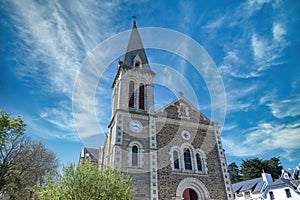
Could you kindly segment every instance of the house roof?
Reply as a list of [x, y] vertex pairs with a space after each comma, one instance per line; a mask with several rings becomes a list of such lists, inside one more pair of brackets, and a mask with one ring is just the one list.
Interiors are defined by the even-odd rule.
[[253, 193], [259, 193], [262, 189], [264, 185], [264, 183], [263, 178], [256, 178], [254, 179], [245, 181], [233, 184], [232, 183], [233, 192], [238, 194], [245, 191], [251, 191]]
[[288, 179], [281, 178], [279, 179], [278, 179], [268, 185], [268, 187], [273, 187], [281, 185], [286, 184], [294, 188], [296, 188], [295, 185], [293, 185], [291, 181]]
[[287, 187], [291, 188], [292, 189], [298, 194], [300, 195], [300, 194], [297, 190], [297, 188], [290, 180], [282, 178], [275, 180], [274, 182], [268, 185], [267, 186], [264, 191], [263, 196], [264, 197], [266, 197], [267, 194], [270, 189], [280, 188]]
[[85, 154], [89, 154], [90, 157], [92, 162], [97, 162], [98, 164], [99, 153], [99, 149], [91, 148], [84, 147], [83, 151], [84, 155], [81, 156], [84, 157], [87, 155]]

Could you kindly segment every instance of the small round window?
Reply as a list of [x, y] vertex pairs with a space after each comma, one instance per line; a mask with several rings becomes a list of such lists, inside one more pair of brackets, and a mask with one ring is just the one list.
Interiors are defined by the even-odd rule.
[[183, 139], [188, 140], [192, 137], [191, 136], [190, 132], [187, 131], [187, 130], [183, 130], [185, 131], [182, 131], [181, 135]]

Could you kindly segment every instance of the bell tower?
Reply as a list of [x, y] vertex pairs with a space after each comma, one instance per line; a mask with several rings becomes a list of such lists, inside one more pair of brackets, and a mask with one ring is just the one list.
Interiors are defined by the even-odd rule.
[[109, 127], [109, 133], [107, 137], [104, 151], [107, 156], [104, 158], [107, 165], [111, 167], [127, 173], [132, 177], [134, 194], [134, 199], [158, 199], [157, 192], [157, 163], [156, 140], [156, 125], [154, 115], [154, 80], [155, 73], [151, 70], [141, 38], [136, 25], [136, 21], [134, 20], [127, 47], [122, 61], [119, 59], [117, 72], [112, 85], [113, 92], [112, 103], [112, 118]]

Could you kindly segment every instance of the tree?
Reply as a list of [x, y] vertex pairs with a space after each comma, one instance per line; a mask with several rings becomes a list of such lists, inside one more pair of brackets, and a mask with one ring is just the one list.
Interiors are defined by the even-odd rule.
[[25, 133], [25, 128], [26, 126], [20, 117], [11, 118], [10, 114], [3, 112], [5, 111], [0, 111], [0, 154], [1, 152], [0, 161], [0, 193], [3, 192], [4, 187], [7, 183], [7, 179], [14, 160], [19, 153], [20, 151], [21, 144], [23, 140], [23, 136]]
[[43, 144], [31, 140], [25, 136], [25, 128], [26, 126], [20, 117], [11, 118], [10, 115], [1, 111], [0, 114], [0, 135], [1, 141], [0, 148], [1, 152], [0, 163], [0, 194], [6, 198], [11, 199], [31, 199], [34, 194], [34, 189], [37, 184], [41, 185], [45, 183], [46, 174], [52, 173], [56, 170], [58, 163], [55, 154], [47, 150]]
[[273, 157], [269, 160], [263, 160], [263, 163], [262, 161], [264, 171], [271, 174], [273, 178], [277, 178], [276, 179], [280, 177], [282, 172], [283, 167], [279, 164], [281, 164], [279, 157]]
[[57, 174], [56, 176], [50, 177], [47, 181], [45, 188], [40, 191], [39, 197], [41, 200], [56, 199], [61, 199], [72, 200], [70, 199], [85, 200], [87, 199], [92, 200], [104, 199], [109, 200], [127, 200], [132, 199], [132, 193], [130, 179], [123, 174], [120, 173], [108, 168], [99, 169], [98, 166], [86, 160], [83, 165], [81, 165], [76, 168], [74, 164], [69, 165], [63, 169], [63, 174], [61, 175]]
[[228, 167], [228, 171], [230, 175], [230, 179], [232, 183], [236, 183], [240, 181], [241, 179], [241, 177], [238, 166], [237, 165], [234, 161], [233, 163], [229, 164]]
[[57, 167], [57, 161], [56, 157], [54, 153], [47, 150], [43, 144], [30, 140], [26, 140], [22, 143], [22, 147], [19, 154], [16, 156], [10, 169], [10, 173], [8, 175], [8, 183], [5, 188], [5, 195], [11, 199], [31, 199], [34, 195], [34, 189], [37, 184], [41, 185], [45, 184], [47, 174], [54, 174]]
[[[231, 163], [228, 167], [229, 173], [230, 171], [230, 176], [232, 176], [232, 180], [231, 180], [234, 184], [237, 180], [241, 181], [244, 181], [252, 179], [261, 177], [261, 174], [263, 170], [267, 173], [271, 174], [273, 178], [279, 178], [281, 174], [281, 170], [284, 168], [281, 165], [279, 157], [272, 157], [271, 159], [267, 160], [263, 160], [256, 157], [257, 158], [242, 160], [242, 163], [239, 172], [236, 170], [238, 169], [235, 163]], [[241, 179], [236, 179], [239, 175]]]

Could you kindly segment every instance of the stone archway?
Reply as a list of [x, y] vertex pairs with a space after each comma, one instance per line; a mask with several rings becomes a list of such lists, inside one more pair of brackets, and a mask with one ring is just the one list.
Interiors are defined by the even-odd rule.
[[197, 200], [199, 199], [197, 194], [196, 191], [191, 188], [186, 188], [188, 189], [185, 189], [182, 195], [183, 200]]
[[178, 199], [183, 200], [181, 199], [188, 200], [206, 200], [210, 199], [209, 193], [207, 189], [203, 183], [199, 180], [195, 178], [190, 177], [184, 179], [178, 184], [176, 192], [176, 200]]

